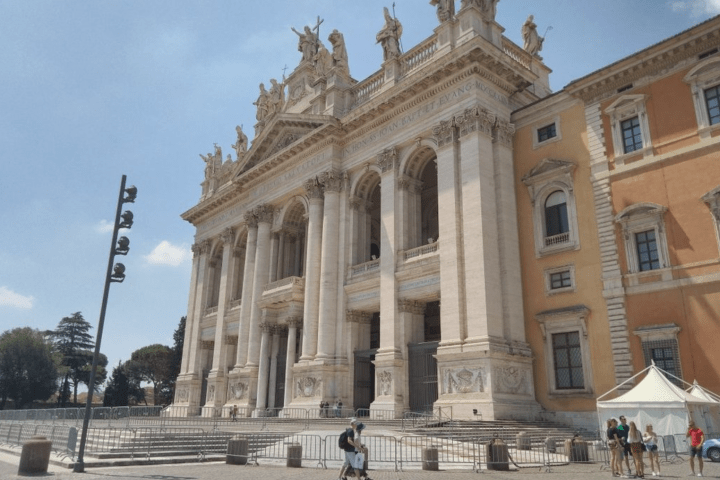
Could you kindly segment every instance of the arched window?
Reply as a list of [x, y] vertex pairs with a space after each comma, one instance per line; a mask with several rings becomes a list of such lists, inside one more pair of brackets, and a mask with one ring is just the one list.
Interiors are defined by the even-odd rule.
[[546, 237], [551, 237], [557, 235], [564, 234], [569, 232], [569, 227], [566, 196], [563, 191], [558, 190], [548, 196], [545, 203], [545, 215]]

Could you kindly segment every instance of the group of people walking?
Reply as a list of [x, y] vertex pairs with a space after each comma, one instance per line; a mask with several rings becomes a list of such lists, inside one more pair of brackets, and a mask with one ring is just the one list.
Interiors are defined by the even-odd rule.
[[[658, 448], [658, 437], [651, 424], [646, 425], [646, 429], [643, 434], [633, 421], [628, 423], [624, 416], [620, 416], [619, 421], [613, 418], [607, 421], [607, 442], [611, 453], [610, 464], [613, 476], [628, 478], [632, 475], [629, 459], [632, 457], [635, 469], [635, 477], [644, 478], [645, 473], [644, 455], [647, 451], [652, 476], [661, 476]], [[691, 475], [695, 476], [694, 457], [698, 456], [699, 470], [696, 476], [702, 476], [703, 465], [702, 458], [702, 446], [704, 439], [704, 435], [701, 429], [697, 428], [691, 419], [685, 436], [690, 438], [690, 459]], [[628, 474], [623, 476], [623, 460]]]

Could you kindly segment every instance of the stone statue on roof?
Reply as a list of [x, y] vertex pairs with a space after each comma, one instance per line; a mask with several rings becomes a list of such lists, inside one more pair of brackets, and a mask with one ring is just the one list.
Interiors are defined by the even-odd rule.
[[285, 102], [285, 91], [284, 93], [285, 83], [278, 83], [276, 79], [271, 79], [270, 81], [272, 85], [269, 94], [269, 99], [268, 106], [269, 112], [268, 117], [282, 112]]
[[333, 67], [333, 56], [321, 42], [318, 51], [314, 57], [315, 70], [318, 77], [325, 77], [330, 71]]
[[454, 17], [455, 13], [455, 0], [430, 0], [430, 4], [437, 7], [437, 15], [438, 19], [441, 23], [450, 20]]
[[524, 42], [523, 49], [533, 56], [539, 56], [538, 54], [542, 49], [544, 39], [537, 34], [537, 26], [534, 22], [534, 16], [530, 15], [527, 19], [522, 28], [522, 35]]
[[237, 138], [236, 143], [232, 147], [236, 152], [238, 160], [242, 158], [247, 151], [248, 143], [248, 137], [244, 133], [241, 126], [236, 126]]
[[318, 36], [311, 30], [309, 26], [304, 26], [304, 33], [299, 32], [292, 27], [291, 30], [298, 35], [299, 39], [298, 47], [298, 51], [302, 52], [302, 61], [307, 61], [312, 62], [318, 48]]
[[262, 122], [267, 118], [269, 111], [269, 95], [265, 88], [264, 84], [260, 83], [259, 87], [260, 89], [260, 93], [257, 101], [253, 103], [257, 108], [256, 118], [258, 122]]
[[332, 53], [333, 67], [344, 73], [348, 76], [350, 75], [349, 68], [348, 56], [343, 34], [336, 29], [328, 36], [328, 40], [331, 44], [333, 49]]
[[384, 56], [384, 61], [398, 57], [401, 55], [400, 44], [400, 40], [402, 33], [402, 26], [399, 20], [391, 16], [387, 7], [384, 7], [384, 12], [385, 24], [381, 30], [376, 36], [376, 42], [382, 44]]

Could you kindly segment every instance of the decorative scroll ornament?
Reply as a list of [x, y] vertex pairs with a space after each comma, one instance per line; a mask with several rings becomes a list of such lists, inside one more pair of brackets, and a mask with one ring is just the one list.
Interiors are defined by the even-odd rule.
[[391, 147], [382, 151], [377, 157], [377, 166], [381, 169], [382, 173], [386, 173], [387, 171], [394, 170], [396, 166], [397, 156], [397, 151], [395, 147]]
[[229, 388], [231, 393], [231, 398], [238, 400], [246, 398], [248, 391], [248, 387], [247, 383], [241, 382], [237, 382], [233, 384], [230, 384]]
[[464, 368], [459, 369], [444, 369], [443, 393], [447, 394], [458, 393], [473, 393], [484, 392], [484, 380], [485, 372], [484, 368], [476, 368], [472, 369]]
[[447, 120], [445, 121], [441, 121], [439, 125], [433, 127], [432, 132], [435, 139], [439, 147], [444, 147], [442, 146], [448, 145], [454, 142], [455, 138], [455, 129], [454, 124], [452, 120]]
[[322, 383], [322, 380], [314, 377], [305, 377], [297, 380], [296, 385], [296, 391], [295, 397], [303, 397], [307, 398], [311, 397], [320, 396]]

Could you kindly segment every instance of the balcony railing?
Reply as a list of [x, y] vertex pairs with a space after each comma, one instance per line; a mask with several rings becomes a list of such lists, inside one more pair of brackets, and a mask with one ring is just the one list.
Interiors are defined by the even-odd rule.
[[437, 45], [436, 36], [434, 35], [424, 42], [418, 45], [401, 57], [401, 75], [404, 76], [414, 69], [426, 63], [432, 59], [437, 49]]
[[292, 285], [297, 285], [304, 289], [304, 279], [301, 277], [287, 277], [278, 281], [266, 284], [263, 291], [269, 291]]
[[215, 306], [214, 307], [210, 307], [206, 308], [205, 313], [206, 316], [209, 315], [216, 313], [217, 313], [219, 307]]
[[531, 69], [532, 58], [534, 58], [530, 54], [507, 38], [503, 36], [502, 41], [502, 48], [505, 54], [514, 60], [525, 68], [529, 70]]
[[570, 240], [570, 236], [569, 232], [563, 233], [551, 236], [545, 237], [545, 246], [548, 247], [568, 243]]
[[427, 244], [422, 246], [405, 251], [401, 253], [403, 262], [407, 261], [411, 259], [423, 256], [437, 252], [439, 248], [439, 241], [435, 241], [434, 243]]
[[380, 269], [380, 259], [375, 259], [358, 265], [352, 266], [350, 270], [351, 276], [356, 276], [361, 275], [375, 271]]

